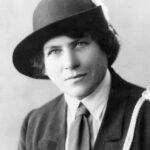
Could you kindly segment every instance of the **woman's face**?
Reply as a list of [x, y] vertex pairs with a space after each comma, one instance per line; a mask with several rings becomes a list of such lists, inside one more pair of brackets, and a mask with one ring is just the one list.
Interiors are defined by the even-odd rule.
[[105, 75], [107, 68], [107, 60], [106, 55], [95, 41], [92, 40], [91, 36], [85, 36], [81, 38], [71, 38], [67, 36], [63, 35], [62, 36], [58, 36], [51, 39], [47, 42], [45, 43], [43, 48], [44, 52], [45, 73], [59, 89], [63, 92], [79, 99], [81, 99], [87, 96], [93, 92], [101, 82], [103, 79]]

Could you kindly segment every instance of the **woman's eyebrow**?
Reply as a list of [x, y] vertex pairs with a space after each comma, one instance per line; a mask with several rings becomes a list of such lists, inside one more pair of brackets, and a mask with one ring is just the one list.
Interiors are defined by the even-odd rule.
[[82, 38], [79, 38], [75, 39], [69, 43], [69, 47], [70, 46], [74, 45], [79, 42]]
[[46, 46], [44, 47], [44, 51], [46, 51], [54, 49], [60, 49], [62, 47], [60, 46], [56, 46], [58, 45], [54, 46], [56, 45], [52, 46], [54, 45], [50, 46]]

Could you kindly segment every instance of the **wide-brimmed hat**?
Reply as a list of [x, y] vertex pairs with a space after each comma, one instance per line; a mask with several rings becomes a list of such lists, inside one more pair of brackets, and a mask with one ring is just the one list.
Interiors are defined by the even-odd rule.
[[55, 36], [72, 31], [78, 29], [87, 29], [98, 28], [101, 30], [107, 30], [108, 26], [108, 23], [104, 15], [101, 5], [97, 5], [92, 1], [94, 0], [42, 0], [35, 9], [33, 17], [33, 26], [34, 32], [27, 37], [18, 44], [14, 51], [13, 56], [13, 63], [17, 70], [21, 73], [25, 75], [30, 77], [35, 78], [45, 79], [45, 76], [40, 76], [38, 77], [34, 75], [34, 68], [32, 63], [31, 60], [37, 53], [43, 49], [43, 46], [46, 41]]

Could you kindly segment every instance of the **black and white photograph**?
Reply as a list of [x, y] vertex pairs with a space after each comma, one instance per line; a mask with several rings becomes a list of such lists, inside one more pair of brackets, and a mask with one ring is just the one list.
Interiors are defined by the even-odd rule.
[[150, 150], [150, 28], [150, 0], [114, 0], [29, 0], [0, 0], [0, 106], [0, 149], [3, 150]]

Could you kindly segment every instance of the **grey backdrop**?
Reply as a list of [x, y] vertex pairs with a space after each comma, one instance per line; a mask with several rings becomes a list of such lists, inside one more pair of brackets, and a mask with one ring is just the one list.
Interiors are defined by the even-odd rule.
[[[21, 40], [32, 31], [32, 23], [31, 25], [33, 11], [39, 0], [0, 0], [0, 150], [16, 150], [18, 139], [20, 127], [24, 117], [30, 110], [39, 106], [57, 95], [59, 92], [51, 83], [50, 81], [42, 81], [31, 79], [20, 74], [15, 70], [12, 64], [12, 54], [13, 50], [17, 43]], [[150, 43], [150, 8], [150, 0], [104, 0], [105, 4], [109, 7], [109, 14], [111, 18], [112, 23], [118, 32], [120, 36], [121, 44], [121, 51], [117, 61], [115, 62], [114, 67], [123, 77], [130, 81], [139, 85], [144, 86], [150, 85], [150, 49], [149, 51]]]

